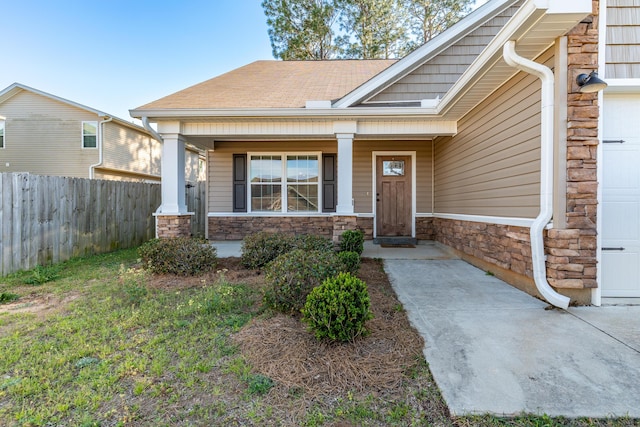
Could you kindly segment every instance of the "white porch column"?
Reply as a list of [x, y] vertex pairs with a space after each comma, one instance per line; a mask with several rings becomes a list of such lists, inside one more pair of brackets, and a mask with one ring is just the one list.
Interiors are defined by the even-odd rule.
[[338, 182], [338, 190], [337, 188], [338, 197], [336, 209], [337, 214], [354, 214], [353, 197], [353, 142], [354, 134], [336, 134], [338, 142], [337, 170]]
[[185, 144], [183, 136], [179, 134], [163, 134], [163, 141], [161, 167], [161, 191], [162, 203], [159, 212], [162, 215], [178, 215], [187, 214], [187, 209], [185, 199]]

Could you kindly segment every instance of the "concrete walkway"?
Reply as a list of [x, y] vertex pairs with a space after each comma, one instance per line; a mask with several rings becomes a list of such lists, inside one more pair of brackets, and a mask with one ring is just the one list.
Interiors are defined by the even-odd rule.
[[507, 414], [529, 413], [571, 417], [598, 417], [623, 416], [640, 417], [640, 306], [579, 307], [566, 310], [549, 309], [547, 304], [520, 291], [460, 260], [385, 260], [385, 268], [413, 324], [425, 339], [425, 356], [452, 415], [483, 413]]
[[[422, 243], [413, 248], [384, 248], [366, 241], [363, 256], [384, 259], [386, 271], [413, 325], [425, 339], [424, 353], [434, 377], [452, 414], [456, 415], [484, 413], [507, 415], [522, 413], [546, 414], [552, 416], [583, 417], [640, 416], [640, 306], [577, 307], [567, 310], [548, 309], [549, 305], [518, 290], [453, 256], [443, 247], [432, 242]], [[240, 242], [214, 242], [219, 257], [240, 256]]]

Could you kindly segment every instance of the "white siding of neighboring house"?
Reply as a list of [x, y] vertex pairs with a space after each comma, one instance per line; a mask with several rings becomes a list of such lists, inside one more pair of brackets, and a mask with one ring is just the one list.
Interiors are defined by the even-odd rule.
[[0, 115], [6, 118], [4, 148], [0, 149], [0, 172], [27, 172], [46, 175], [80, 177], [88, 178], [90, 165], [98, 161], [98, 149], [82, 149], [82, 121], [98, 121], [97, 115], [82, 109], [38, 95], [28, 91], [22, 91], [0, 104]]
[[621, 79], [640, 78], [640, 0], [607, 0], [606, 18], [607, 22], [606, 37], [606, 79]]
[[160, 180], [162, 147], [160, 143], [141, 130], [137, 130], [113, 121], [103, 124], [103, 142], [104, 146], [103, 163], [97, 170], [98, 174], [107, 175], [114, 174], [125, 175], [125, 179], [139, 180], [152, 179], [156, 177]]

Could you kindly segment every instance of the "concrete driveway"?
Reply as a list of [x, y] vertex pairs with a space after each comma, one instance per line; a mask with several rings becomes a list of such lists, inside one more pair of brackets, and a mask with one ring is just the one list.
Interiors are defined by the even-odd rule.
[[418, 260], [414, 259], [385, 259], [385, 266], [393, 285], [413, 324], [425, 339], [424, 354], [452, 415], [486, 413], [509, 415], [523, 413], [546, 414], [552, 416], [581, 417], [640, 416], [640, 306], [578, 307], [567, 310], [549, 309], [549, 305], [514, 288], [459, 259]]

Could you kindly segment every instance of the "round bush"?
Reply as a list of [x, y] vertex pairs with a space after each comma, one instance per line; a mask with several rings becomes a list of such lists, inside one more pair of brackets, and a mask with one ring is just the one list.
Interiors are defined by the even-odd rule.
[[248, 236], [243, 239], [242, 248], [241, 262], [243, 266], [254, 269], [261, 268], [281, 255], [288, 252], [294, 248], [293, 244], [294, 240], [293, 236], [280, 233], [259, 232]]
[[373, 318], [373, 314], [370, 310], [370, 299], [365, 282], [353, 276], [349, 273], [340, 273], [338, 276], [326, 279], [322, 284], [311, 291], [302, 310], [303, 318], [318, 339], [328, 338], [332, 340], [345, 342], [350, 341], [361, 335], [366, 334], [365, 322]]
[[361, 263], [361, 259], [360, 255], [356, 252], [348, 251], [344, 251], [337, 254], [344, 266], [344, 271], [351, 273], [355, 275], [359, 271]]
[[153, 239], [139, 247], [138, 252], [146, 269], [154, 273], [161, 274], [173, 274], [181, 276], [191, 276], [198, 275], [211, 270], [215, 268], [217, 264], [217, 252], [215, 248], [209, 244], [203, 239], [199, 239], [184, 237]]
[[364, 247], [364, 233], [360, 230], [347, 230], [341, 234], [340, 241], [340, 252], [356, 252], [360, 255], [362, 254]]
[[299, 235], [294, 238], [293, 243], [293, 249], [301, 249], [309, 251], [315, 250], [322, 251], [334, 251], [334, 245], [331, 239], [322, 236], [312, 235]]
[[327, 278], [335, 275], [343, 270], [343, 265], [335, 252], [319, 251], [306, 251], [299, 248], [278, 257], [267, 266], [265, 277], [266, 286], [265, 301], [269, 306], [286, 313], [297, 312], [302, 308], [311, 289], [319, 285]]

